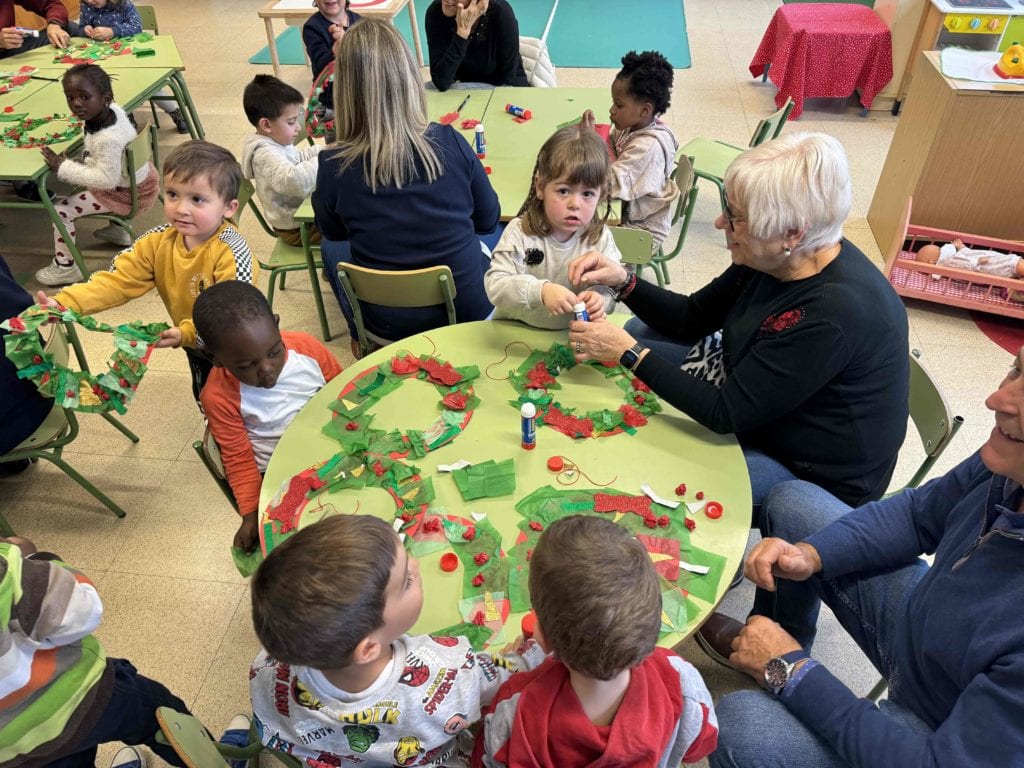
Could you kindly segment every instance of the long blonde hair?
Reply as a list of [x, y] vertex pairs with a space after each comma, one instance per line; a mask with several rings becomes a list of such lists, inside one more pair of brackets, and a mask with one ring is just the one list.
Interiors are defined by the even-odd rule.
[[592, 245], [597, 242], [610, 213], [609, 201], [610, 193], [610, 163], [607, 146], [602, 138], [594, 131], [580, 124], [563, 127], [555, 132], [543, 145], [538, 155], [529, 192], [518, 214], [522, 221], [522, 229], [527, 235], [546, 236], [551, 233], [552, 227], [545, 214], [543, 201], [537, 196], [536, 189], [563, 177], [572, 185], [580, 184], [602, 190], [599, 205], [604, 202], [604, 212], [595, 209], [595, 215], [580, 233], [581, 242]]
[[364, 181], [375, 194], [379, 187], [402, 187], [417, 178], [417, 162], [422, 166], [428, 183], [435, 181], [443, 171], [441, 159], [425, 134], [428, 126], [425, 90], [410, 50], [396, 29], [384, 21], [363, 19], [351, 27], [342, 40], [337, 53], [334, 92], [336, 151], [334, 156], [342, 160], [342, 172], [358, 160], [362, 160]]

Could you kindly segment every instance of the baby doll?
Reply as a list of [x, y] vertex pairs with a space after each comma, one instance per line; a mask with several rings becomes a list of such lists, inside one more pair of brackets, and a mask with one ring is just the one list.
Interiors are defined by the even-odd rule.
[[1019, 255], [987, 250], [967, 249], [961, 240], [955, 239], [951, 242], [939, 247], [933, 244], [925, 245], [918, 250], [915, 260], [941, 266], [962, 269], [1010, 278], [1024, 278], [1024, 262]]

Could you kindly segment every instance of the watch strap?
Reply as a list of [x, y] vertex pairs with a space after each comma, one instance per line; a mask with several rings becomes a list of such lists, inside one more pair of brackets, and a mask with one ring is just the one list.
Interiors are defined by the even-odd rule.
[[813, 658], [807, 657], [803, 662], [790, 676], [780, 693], [783, 698], [788, 698], [793, 692], [802, 679], [815, 667], [820, 666], [820, 662]]
[[781, 658], [788, 663], [794, 663], [802, 659], [810, 658], [810, 653], [804, 649], [801, 648], [781, 655], [780, 658]]

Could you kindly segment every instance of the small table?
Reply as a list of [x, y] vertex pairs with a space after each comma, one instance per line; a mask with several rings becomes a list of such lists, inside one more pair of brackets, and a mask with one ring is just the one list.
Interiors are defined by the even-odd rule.
[[868, 111], [874, 98], [892, 78], [892, 42], [890, 30], [872, 10], [861, 5], [834, 3], [784, 4], [775, 13], [748, 68], [755, 78], [765, 73], [779, 88], [774, 101], [780, 109], [788, 97], [793, 97], [794, 107], [788, 119], [796, 119], [802, 114], [804, 97], [844, 98], [859, 90], [861, 105]]
[[[536, 329], [511, 321], [482, 321], [443, 327], [394, 343], [354, 363], [316, 395], [296, 415], [273, 453], [261, 491], [260, 510], [264, 545], [277, 546], [280, 536], [264, 532], [267, 506], [288, 480], [315, 464], [329, 462], [340, 450], [339, 443], [321, 432], [333, 415], [330, 406], [352, 381], [398, 354], [432, 355], [457, 367], [474, 364], [481, 370], [472, 387], [480, 400], [460, 435], [418, 459], [411, 456], [401, 461], [420, 468], [420, 477], [431, 480], [437, 498], [430, 504], [471, 522], [474, 513], [483, 514], [500, 535], [507, 555], [521, 533], [515, 503], [545, 486], [567, 491], [601, 491], [600, 483], [628, 494], [641, 494], [640, 485], [648, 482], [661, 497], [674, 499], [673, 490], [682, 481], [690, 487], [685, 500], [693, 503], [698, 489], [724, 506], [724, 515], [710, 520], [701, 510], [694, 513], [695, 528], [679, 558], [697, 561], [699, 549], [721, 556], [716, 584], [695, 575], [687, 582], [691, 607], [685, 627], [660, 638], [663, 645], [673, 645], [697, 629], [725, 594], [743, 555], [749, 529], [750, 487], [742, 453], [733, 435], [715, 435], [663, 401], [664, 412], [654, 415], [632, 435], [623, 433], [597, 438], [572, 439], [548, 426], [538, 426], [535, 451], [521, 449], [519, 411], [508, 403], [519, 395], [504, 377], [524, 362], [532, 349], [545, 351], [555, 342], [566, 344], [566, 333]], [[457, 600], [462, 596], [464, 567], [451, 574], [440, 569], [442, 553], [453, 551], [450, 546], [420, 557], [425, 597], [424, 608], [413, 632], [431, 632], [460, 622]], [[440, 395], [432, 384], [410, 377], [369, 411], [374, 429], [423, 429], [438, 417]], [[578, 365], [560, 372], [555, 399], [582, 414], [590, 410], [619, 408], [625, 394], [602, 366]], [[513, 494], [465, 502], [452, 477], [436, 468], [464, 458], [473, 462], [514, 460], [517, 486]], [[330, 514], [368, 514], [395, 521], [396, 503], [388, 490], [369, 486], [322, 494], [307, 503], [296, 523], [300, 528]], [[554, 455], [569, 457], [585, 472], [575, 484], [563, 486], [545, 463]], [[512, 613], [505, 624], [508, 639], [518, 634], [522, 613]], [[681, 523], [685, 505], [664, 512]], [[661, 550], [651, 550], [656, 564], [670, 557]], [[641, 529], [641, 533], [656, 536], [666, 528]]]
[[[280, 64], [274, 31], [274, 19], [283, 19], [287, 25], [300, 25], [316, 11], [309, 0], [271, 0], [257, 12], [264, 21], [271, 60], [275, 76], [281, 77]], [[412, 31], [415, 53], [421, 67], [425, 64], [420, 39], [416, 9], [414, 0], [353, 0], [348, 9], [364, 17], [385, 19], [393, 24], [393, 20], [403, 8], [407, 8]]]

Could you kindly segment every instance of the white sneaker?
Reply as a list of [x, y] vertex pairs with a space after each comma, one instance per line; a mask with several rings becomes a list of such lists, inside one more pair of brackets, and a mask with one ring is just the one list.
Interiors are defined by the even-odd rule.
[[105, 242], [111, 243], [122, 247], [126, 247], [132, 245], [132, 240], [128, 233], [120, 227], [113, 224], [110, 224], [97, 230], [93, 233], [94, 237]]
[[[247, 714], [237, 714], [232, 719], [219, 739], [218, 743], [229, 746], [241, 748], [248, 746], [250, 742], [249, 735], [251, 719]], [[231, 768], [246, 768], [248, 761], [241, 759], [234, 759], [224, 758]]]
[[83, 281], [83, 276], [77, 265], [73, 263], [71, 265], [65, 266], [51, 262], [50, 264], [36, 272], [35, 277], [36, 281], [41, 284], [47, 286], [61, 286]]
[[129, 746], [125, 746], [117, 752], [112, 760], [111, 768], [145, 768], [146, 764], [146, 760], [144, 754], [134, 747]]

